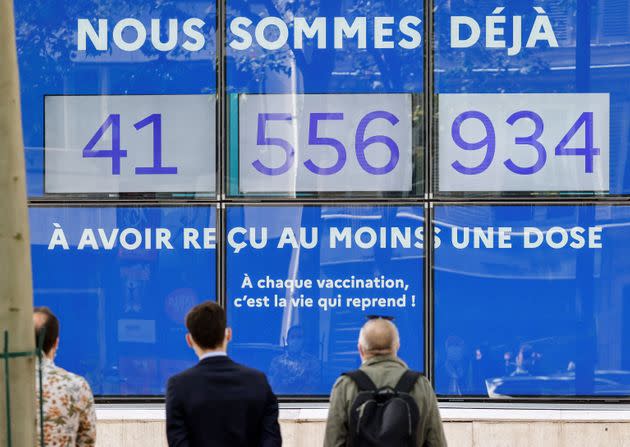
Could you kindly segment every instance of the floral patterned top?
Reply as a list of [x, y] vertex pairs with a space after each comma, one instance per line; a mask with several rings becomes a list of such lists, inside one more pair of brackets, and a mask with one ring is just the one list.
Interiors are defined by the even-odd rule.
[[[42, 369], [44, 428], [44, 442], [46, 447], [92, 447], [96, 445], [96, 423], [93, 394], [86, 380], [55, 365], [52, 360], [45, 358], [42, 361]], [[39, 431], [39, 400], [37, 404], [38, 429]], [[36, 381], [39, 385], [39, 375]]]

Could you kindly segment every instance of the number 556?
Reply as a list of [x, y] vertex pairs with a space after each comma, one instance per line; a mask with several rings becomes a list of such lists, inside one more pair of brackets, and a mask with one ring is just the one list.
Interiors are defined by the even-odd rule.
[[[360, 167], [368, 173], [374, 175], [383, 175], [389, 173], [397, 166], [400, 156], [399, 147], [393, 139], [384, 135], [376, 135], [366, 138], [367, 127], [375, 120], [385, 120], [395, 127], [399, 123], [399, 119], [390, 112], [380, 110], [368, 113], [359, 122], [354, 137], [356, 157]], [[319, 136], [318, 128], [320, 121], [344, 121], [344, 113], [310, 113], [308, 121], [308, 146], [314, 146], [327, 147], [334, 152], [335, 161], [328, 166], [319, 166], [310, 158], [304, 162], [304, 166], [311, 172], [317, 175], [332, 175], [341, 171], [347, 162], [347, 149], [338, 138]], [[257, 171], [265, 175], [272, 176], [282, 175], [291, 169], [294, 164], [295, 150], [288, 140], [278, 137], [271, 137], [267, 135], [267, 122], [274, 121], [279, 121], [291, 124], [293, 120], [291, 113], [259, 113], [257, 127], [257, 146], [277, 147], [284, 152], [284, 162], [278, 167], [267, 166], [260, 160], [255, 160], [252, 164]], [[374, 166], [367, 159], [366, 154], [368, 147], [381, 142], [389, 152], [388, 162], [383, 166]]]

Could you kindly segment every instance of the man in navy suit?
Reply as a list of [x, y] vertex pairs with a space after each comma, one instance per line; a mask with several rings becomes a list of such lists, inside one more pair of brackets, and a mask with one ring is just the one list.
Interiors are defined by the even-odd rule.
[[170, 378], [168, 382], [166, 400], [167, 430], [168, 443], [170, 447], [279, 447], [282, 443], [278, 419], [278, 402], [264, 374], [236, 363], [225, 354], [232, 337], [231, 329], [226, 327], [226, 313], [218, 304], [208, 301], [194, 307], [186, 316], [187, 343], [199, 357], [199, 364]]

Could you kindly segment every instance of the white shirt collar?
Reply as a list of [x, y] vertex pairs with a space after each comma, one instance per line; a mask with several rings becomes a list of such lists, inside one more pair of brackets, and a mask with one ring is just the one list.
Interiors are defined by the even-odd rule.
[[223, 356], [227, 356], [227, 353], [223, 351], [214, 351], [203, 354], [199, 359], [199, 361], [206, 360], [204, 359], [215, 357]]

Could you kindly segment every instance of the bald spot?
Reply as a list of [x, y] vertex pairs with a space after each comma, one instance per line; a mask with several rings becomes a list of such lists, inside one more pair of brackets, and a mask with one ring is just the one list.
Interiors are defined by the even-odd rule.
[[48, 318], [44, 313], [36, 312], [33, 315], [33, 322], [36, 330], [39, 331], [43, 326], [46, 322]]
[[373, 355], [382, 355], [395, 354], [399, 347], [399, 334], [397, 328], [391, 321], [383, 319], [373, 319], [365, 323], [360, 332], [359, 343], [366, 354]]

